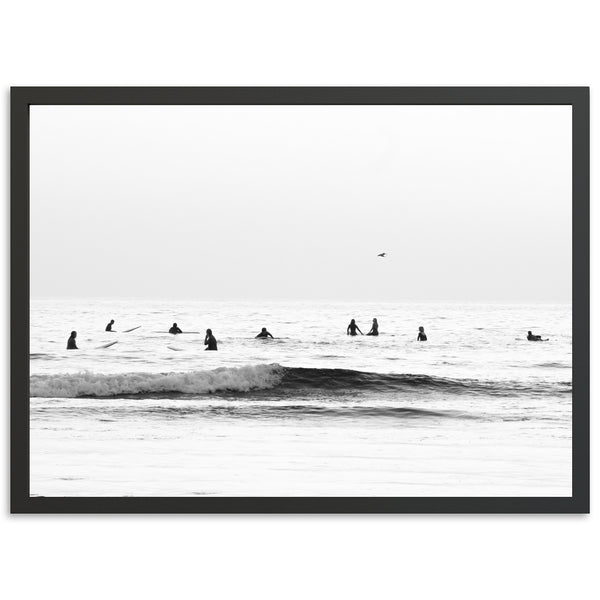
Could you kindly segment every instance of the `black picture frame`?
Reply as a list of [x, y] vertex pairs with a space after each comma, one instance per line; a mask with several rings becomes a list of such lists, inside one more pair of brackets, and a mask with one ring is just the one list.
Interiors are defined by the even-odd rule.
[[[11, 374], [10, 509], [12, 513], [589, 513], [589, 88], [585, 87], [12, 87], [11, 93]], [[29, 110], [31, 105], [204, 105], [559, 105], [570, 105], [572, 109], [572, 317], [573, 343], [572, 462], [572, 497], [30, 497], [29, 409]]]

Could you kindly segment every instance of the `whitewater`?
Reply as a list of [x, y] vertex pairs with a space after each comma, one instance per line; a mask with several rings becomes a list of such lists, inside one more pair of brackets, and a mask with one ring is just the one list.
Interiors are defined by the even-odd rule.
[[[571, 495], [571, 309], [570, 305], [341, 303], [337, 302], [248, 302], [187, 300], [93, 299], [43, 299], [31, 301], [30, 370], [31, 494], [49, 496], [156, 496], [233, 495], [466, 496]], [[346, 328], [352, 317], [366, 334], [374, 317], [379, 320], [380, 336], [346, 336]], [[211, 327], [219, 344], [218, 352], [204, 352], [204, 331]], [[70, 330], [76, 330], [79, 350], [65, 350]], [[528, 329], [551, 339], [542, 343], [526, 342]], [[254, 339], [262, 327], [268, 327], [275, 340]], [[416, 342], [419, 325], [426, 328], [428, 342]], [[185, 334], [176, 336], [166, 333], [175, 321]], [[115, 319], [114, 332], [103, 331], [110, 319]]]

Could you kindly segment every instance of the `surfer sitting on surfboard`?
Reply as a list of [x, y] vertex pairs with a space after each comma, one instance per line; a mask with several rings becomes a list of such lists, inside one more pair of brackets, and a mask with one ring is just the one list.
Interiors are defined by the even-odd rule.
[[206, 330], [206, 335], [204, 343], [207, 347], [205, 350], [217, 350], [217, 341], [215, 337], [213, 336], [211, 328]]
[[377, 336], [379, 335], [378, 330], [378, 322], [376, 318], [373, 318], [373, 323], [371, 329], [366, 335], [369, 336]]
[[359, 331], [361, 335], [365, 335], [363, 333], [360, 329], [355, 322], [355, 319], [351, 319], [351, 321], [347, 328], [347, 335], [356, 336], [356, 331], [358, 330]]
[[169, 333], [174, 334], [176, 334], [183, 333], [181, 329], [177, 326], [177, 323], [173, 323], [173, 326], [169, 329]]
[[266, 338], [270, 337], [270, 338], [274, 339], [272, 335], [269, 333], [265, 327], [263, 327], [261, 331], [258, 335], [255, 336], [255, 338]]
[[107, 325], [105, 329], [105, 331], [110, 332], [112, 332], [112, 326], [114, 323], [115, 322], [113, 318]]
[[530, 331], [528, 331], [527, 340], [530, 341], [548, 341], [548, 339], [543, 340], [541, 335], [535, 335]]
[[76, 339], [77, 333], [76, 331], [72, 331], [67, 343], [67, 349], [78, 349], [75, 339]]
[[427, 337], [424, 331], [424, 327], [420, 326], [419, 329], [418, 338], [417, 336], [417, 341], [427, 341]]

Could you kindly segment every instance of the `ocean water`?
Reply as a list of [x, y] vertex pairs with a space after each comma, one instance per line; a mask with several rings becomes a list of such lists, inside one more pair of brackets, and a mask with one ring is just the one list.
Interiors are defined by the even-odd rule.
[[[45, 496], [481, 496], [571, 496], [571, 305], [522, 305], [192, 301], [121, 299], [32, 299], [30, 353], [31, 494]], [[351, 317], [366, 334], [374, 316], [379, 320], [379, 337], [345, 335]], [[204, 352], [204, 330], [211, 327], [219, 344], [218, 352]], [[66, 351], [67, 337], [76, 329], [79, 350]], [[546, 343], [527, 342], [527, 329], [550, 339]], [[166, 333], [174, 321], [186, 333], [174, 336]], [[266, 326], [276, 339], [253, 339]], [[428, 342], [416, 342], [419, 325], [425, 326]], [[115, 319], [114, 333], [103, 331], [108, 320]]]

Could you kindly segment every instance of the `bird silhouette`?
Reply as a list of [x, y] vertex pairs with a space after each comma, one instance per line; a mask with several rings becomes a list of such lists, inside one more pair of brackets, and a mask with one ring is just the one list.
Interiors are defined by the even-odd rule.
[[376, 256], [381, 257], [385, 257], [386, 255], [386, 253], [384, 252], [381, 253]]

